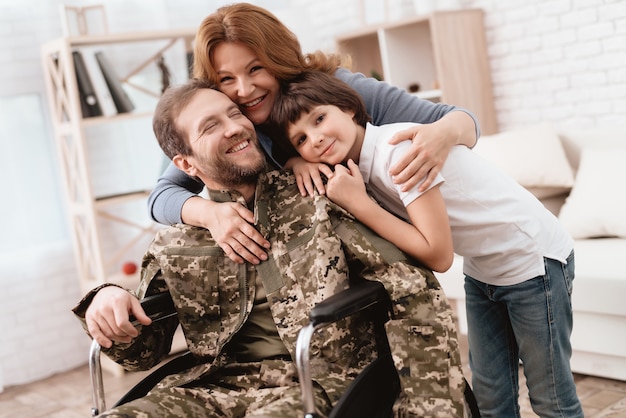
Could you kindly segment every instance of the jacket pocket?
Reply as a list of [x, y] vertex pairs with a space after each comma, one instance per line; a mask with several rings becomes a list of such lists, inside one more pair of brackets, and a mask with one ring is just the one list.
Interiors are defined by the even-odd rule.
[[162, 272], [177, 309], [180, 322], [190, 349], [197, 355], [204, 357], [216, 357], [218, 350], [218, 343], [222, 326], [222, 320], [223, 312], [222, 301], [230, 299], [228, 293], [236, 293], [234, 305], [238, 307], [239, 283], [236, 265], [234, 268], [224, 261], [223, 252], [218, 248], [210, 248], [180, 247], [167, 250], [164, 255], [166, 259], [161, 262]]

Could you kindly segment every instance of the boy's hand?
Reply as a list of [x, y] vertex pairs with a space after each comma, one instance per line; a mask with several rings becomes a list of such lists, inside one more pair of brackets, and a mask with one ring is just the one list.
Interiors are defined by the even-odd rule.
[[284, 167], [292, 170], [295, 176], [298, 187], [302, 196], [313, 196], [316, 190], [321, 195], [326, 194], [324, 175], [327, 179], [332, 173], [332, 169], [323, 163], [311, 163], [306, 161], [300, 157], [292, 157]]
[[369, 199], [363, 179], [357, 164], [351, 159], [347, 163], [347, 167], [339, 164], [335, 166], [335, 172], [328, 176], [327, 191], [327, 195], [330, 200], [352, 213], [355, 207], [358, 207], [364, 199]]

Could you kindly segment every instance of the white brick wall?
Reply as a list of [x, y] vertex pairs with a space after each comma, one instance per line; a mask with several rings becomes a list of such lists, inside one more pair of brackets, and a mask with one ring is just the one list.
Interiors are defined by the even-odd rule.
[[[622, 0], [532, 0], [528, 1], [461, 0], [453, 2], [433, 1], [434, 6], [453, 3], [455, 7], [482, 8], [485, 12], [485, 21], [492, 75], [496, 112], [500, 131], [535, 123], [548, 122], [559, 128], [590, 128], [608, 125], [616, 125], [626, 120], [626, 28], [626, 3]], [[310, 23], [317, 35], [308, 42], [302, 42], [304, 50], [317, 49], [334, 50], [334, 36], [359, 26], [358, 17], [354, 10], [359, 0], [342, 0], [339, 8], [337, 0], [293, 0], [299, 9], [312, 14]], [[407, 10], [405, 0], [388, 0], [391, 18]], [[423, 4], [429, 0], [413, 0]]]
[[548, 122], [562, 128], [590, 128], [617, 124], [626, 120], [626, 49], [626, 2], [613, 0], [562, 0], [542, 1], [538, 0], [497, 2], [492, 0], [469, 0], [465, 5], [484, 9], [497, 115], [500, 129], [509, 129], [540, 122]]
[[[542, 122], [550, 122], [561, 128], [585, 128], [614, 125], [625, 122], [626, 113], [626, 2], [618, 0], [517, 0], [511, 1], [481, 0], [460, 0], [457, 5], [484, 8], [498, 120], [501, 130]], [[3, 334], [0, 349], [0, 387], [28, 382], [85, 363], [88, 341], [69, 311], [79, 297], [71, 246], [66, 242], [18, 250], [14, 253], [0, 255], [0, 328]], [[29, 93], [44, 95], [39, 50], [40, 43], [61, 35], [58, 7], [62, 0], [8, 0], [0, 3], [0, 97]], [[330, 51], [334, 49], [334, 36], [358, 26], [357, 0], [266, 0], [253, 2], [273, 10], [299, 37], [305, 51], [319, 49]], [[194, 26], [216, 7], [230, 1], [180, 0], [141, 1], [107, 0], [110, 28], [114, 31]], [[388, 0], [392, 8], [405, 11], [407, 0]]]
[[0, 329], [2, 329], [2, 344], [0, 344], [0, 387], [28, 382], [40, 379], [57, 372], [65, 371], [86, 363], [89, 342], [78, 322], [73, 317], [70, 310], [80, 297], [77, 285], [77, 276], [73, 254], [70, 244], [66, 242], [44, 245], [0, 255], [1, 276], [0, 283]]

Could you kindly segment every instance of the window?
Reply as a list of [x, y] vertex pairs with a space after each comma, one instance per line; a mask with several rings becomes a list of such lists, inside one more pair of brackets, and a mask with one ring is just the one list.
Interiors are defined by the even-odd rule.
[[0, 189], [2, 193], [0, 208], [0, 219], [2, 219], [2, 237], [0, 241], [0, 251], [4, 253], [23, 249], [29, 246], [36, 246], [49, 242], [68, 239], [68, 233], [64, 213], [63, 199], [55, 148], [49, 126], [45, 121], [40, 94], [33, 93], [7, 97], [0, 97], [0, 145], [4, 155], [0, 167]]

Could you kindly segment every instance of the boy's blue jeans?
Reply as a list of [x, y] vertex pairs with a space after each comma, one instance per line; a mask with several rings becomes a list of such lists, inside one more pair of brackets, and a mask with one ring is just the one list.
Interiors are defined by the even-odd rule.
[[570, 367], [572, 319], [571, 296], [575, 265], [573, 251], [564, 264], [552, 259], [544, 259], [546, 274], [512, 286], [495, 286], [482, 283], [469, 276], [465, 276], [466, 307], [468, 322], [468, 336], [473, 388], [482, 416], [499, 418], [520, 417], [518, 397], [519, 387], [519, 359], [523, 363], [532, 409], [542, 418], [553, 417], [572, 418], [584, 417]]

